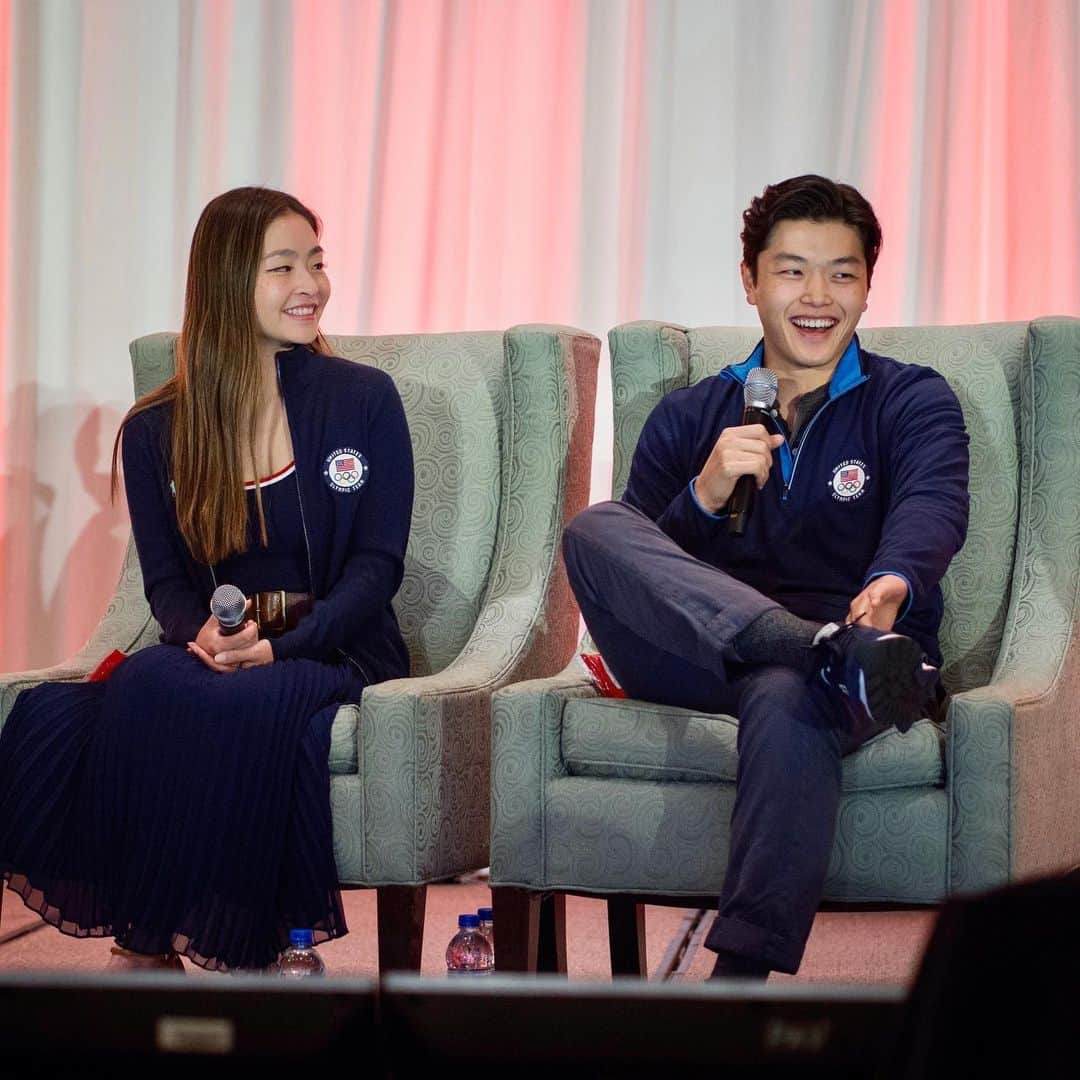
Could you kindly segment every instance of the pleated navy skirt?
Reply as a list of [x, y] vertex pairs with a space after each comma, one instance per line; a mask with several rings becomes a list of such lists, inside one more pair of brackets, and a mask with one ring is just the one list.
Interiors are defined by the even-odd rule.
[[125, 659], [106, 682], [42, 685], [21, 693], [0, 737], [0, 871], [26, 904], [63, 932], [76, 936], [115, 936], [121, 945], [138, 952], [159, 953], [172, 948], [202, 967], [217, 970], [266, 967], [286, 945], [291, 928], [311, 928], [318, 943], [347, 933], [333, 856], [328, 763], [330, 728], [339, 703], [359, 700], [362, 687], [347, 666], [308, 660], [287, 660], [226, 675], [211, 671], [182, 648], [158, 644]]

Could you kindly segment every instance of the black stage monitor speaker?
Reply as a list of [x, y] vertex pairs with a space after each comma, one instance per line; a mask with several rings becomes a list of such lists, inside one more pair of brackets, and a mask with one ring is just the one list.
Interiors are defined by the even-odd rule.
[[0, 1050], [5, 1074], [13, 1077], [90, 1078], [143, 1076], [154, 1079], [184, 1076], [189, 1080], [249, 1076], [287, 1076], [303, 1080], [355, 1071], [360, 1061], [369, 1066], [360, 1073], [377, 1077], [385, 1070], [376, 1059], [376, 985], [372, 980], [331, 978], [290, 981], [255, 975], [182, 976], [166, 973], [71, 975], [36, 973], [0, 976]]
[[887, 1074], [890, 1080], [962, 1080], [967, 1077], [1030, 1076], [1043, 1080], [1080, 1075], [1080, 870], [1069, 874], [1021, 882], [978, 895], [952, 898], [943, 905], [926, 948], [901, 1025], [894, 1067]]
[[454, 1070], [505, 1068], [509, 1077], [542, 1076], [556, 1080], [572, 1077], [680, 1076], [873, 1077], [890, 1054], [906, 997], [905, 987], [775, 983], [652, 983], [623, 978], [604, 984], [573, 983], [556, 976], [514, 976], [460, 977], [440, 981], [393, 973], [383, 979], [381, 989], [382, 1034], [392, 1077], [410, 1077], [448, 1067]]

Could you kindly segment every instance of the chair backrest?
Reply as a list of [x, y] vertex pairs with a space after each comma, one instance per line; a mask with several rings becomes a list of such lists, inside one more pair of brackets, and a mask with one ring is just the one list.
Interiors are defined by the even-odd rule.
[[[1032, 455], [1023, 446], [1022, 418], [1032, 413], [1035, 388], [1024, 372], [1032, 364], [1032, 323], [1019, 323], [861, 330], [860, 341], [870, 351], [935, 368], [945, 376], [959, 397], [970, 438], [971, 466], [970, 476], [971, 512], [968, 539], [943, 580], [946, 608], [940, 638], [945, 659], [944, 680], [953, 692], [987, 684], [1000, 655], [1012, 593], [1026, 461]], [[693, 384], [746, 357], [760, 338], [758, 329], [727, 327], [684, 328], [650, 321], [617, 326], [610, 333], [615, 434], [613, 492], [623, 492], [634, 448], [648, 413], [669, 390]], [[1037, 320], [1042, 337], [1064, 333], [1075, 352], [1077, 320]]]
[[[521, 370], [523, 352], [552, 349], [564, 328], [516, 327], [504, 332], [329, 337], [332, 352], [346, 359], [379, 367], [393, 377], [405, 407], [414, 452], [415, 498], [404, 580], [394, 604], [412, 659], [412, 675], [422, 675], [441, 670], [460, 653], [474, 627], [495, 569], [498, 536], [515, 508], [508, 505], [507, 488], [516, 485], [517, 499], [527, 496], [509, 458], [522, 452], [523, 407], [539, 414], [540, 430], [526, 449], [549, 477], [565, 474], [565, 447], [547, 431], [566, 407], [553, 376], [542, 394], [534, 387], [534, 399], [520, 400], [529, 390]], [[136, 398], [168, 379], [174, 369], [175, 334], [155, 334], [131, 343]], [[511, 573], [540, 575], [541, 567], [512, 568]], [[545, 368], [562, 375], [562, 365], [546, 363]], [[593, 346], [593, 365], [599, 344], [593, 337], [584, 339]], [[592, 411], [591, 393], [584, 404]]]

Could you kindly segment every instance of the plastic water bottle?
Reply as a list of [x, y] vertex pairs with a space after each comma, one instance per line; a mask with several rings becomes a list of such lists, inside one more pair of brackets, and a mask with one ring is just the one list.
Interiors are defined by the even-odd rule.
[[313, 932], [309, 929], [295, 929], [290, 931], [290, 945], [280, 956], [277, 966], [277, 973], [282, 976], [293, 978], [325, 975], [325, 965], [313, 942]]
[[479, 917], [475, 914], [461, 914], [458, 920], [459, 929], [450, 942], [446, 951], [446, 959], [448, 975], [486, 975], [491, 973], [494, 966], [492, 946], [479, 928]]
[[490, 907], [482, 907], [477, 910], [477, 914], [479, 921], [479, 929], [487, 939], [492, 948], [493, 956], [495, 944], [494, 938], [493, 909]]

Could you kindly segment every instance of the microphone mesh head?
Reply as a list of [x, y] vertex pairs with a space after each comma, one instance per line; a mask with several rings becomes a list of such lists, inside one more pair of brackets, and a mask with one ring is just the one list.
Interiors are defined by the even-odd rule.
[[756, 407], [768, 409], [775, 401], [777, 394], [777, 377], [775, 371], [761, 367], [751, 369], [747, 376], [744, 388], [744, 403], [746, 407]]
[[217, 587], [212, 596], [210, 605], [212, 613], [224, 627], [234, 627], [239, 625], [243, 622], [246, 606], [246, 596], [240, 589], [233, 585], [225, 584]]

